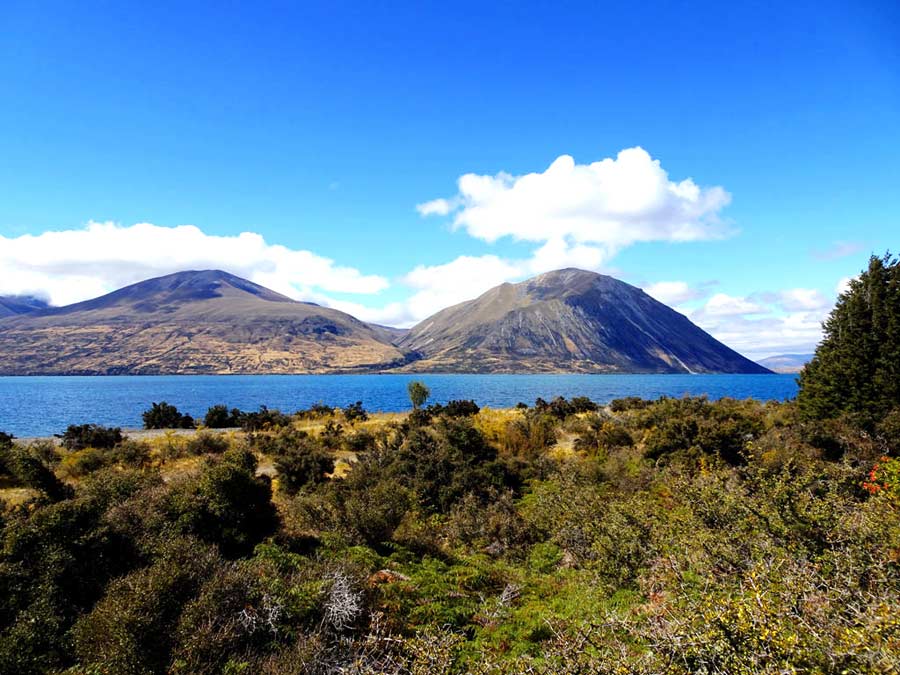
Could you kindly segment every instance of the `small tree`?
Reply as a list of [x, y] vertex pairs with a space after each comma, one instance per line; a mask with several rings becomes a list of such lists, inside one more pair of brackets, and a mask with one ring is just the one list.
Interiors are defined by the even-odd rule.
[[430, 390], [425, 384], [420, 381], [411, 381], [408, 385], [408, 391], [409, 397], [414, 409], [417, 410], [426, 402], [430, 395]]

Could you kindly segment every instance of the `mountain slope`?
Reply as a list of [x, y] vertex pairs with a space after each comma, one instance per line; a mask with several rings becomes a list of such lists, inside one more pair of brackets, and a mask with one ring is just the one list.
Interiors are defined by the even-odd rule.
[[404, 370], [423, 372], [631, 372], [764, 373], [771, 372], [722, 344], [678, 313], [634, 287], [610, 277], [575, 269], [551, 272], [517, 284], [502, 284], [473, 300], [445, 309], [420, 323], [396, 344], [417, 354], [421, 359], [404, 366]]
[[144, 281], [89, 301], [6, 319], [0, 323], [0, 374], [30, 374], [287, 373], [351, 371], [386, 367], [403, 359], [402, 353], [390, 343], [387, 333], [337, 310], [295, 301], [256, 284], [221, 271], [189, 271]]
[[40, 299], [29, 296], [0, 296], [0, 319], [11, 316], [16, 316], [47, 308], [47, 303]]

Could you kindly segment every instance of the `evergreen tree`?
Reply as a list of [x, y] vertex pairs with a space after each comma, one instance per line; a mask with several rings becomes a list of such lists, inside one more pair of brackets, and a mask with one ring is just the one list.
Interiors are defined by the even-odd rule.
[[801, 373], [799, 383], [798, 404], [803, 415], [808, 419], [825, 419], [850, 414], [869, 427], [900, 405], [900, 261], [887, 252], [883, 257], [871, 256], [867, 269], [851, 282], [848, 290], [841, 295], [824, 326], [824, 337], [817, 349], [814, 357]]

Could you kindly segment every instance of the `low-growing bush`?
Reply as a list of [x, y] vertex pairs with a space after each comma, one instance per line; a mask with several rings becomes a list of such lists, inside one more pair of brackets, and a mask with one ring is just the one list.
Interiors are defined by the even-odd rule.
[[89, 447], [101, 450], [112, 448], [123, 441], [123, 436], [120, 427], [110, 428], [94, 424], [84, 424], [82, 425], [70, 425], [63, 434], [59, 435], [61, 445], [69, 450], [82, 450]]
[[230, 445], [228, 438], [219, 433], [214, 433], [201, 431], [188, 438], [185, 448], [188, 454], [193, 455], [202, 455], [209, 454], [218, 455], [224, 453], [229, 449]]
[[189, 415], [182, 413], [174, 406], [164, 401], [159, 403], [154, 402], [149, 410], [145, 411], [142, 416], [145, 429], [180, 429], [193, 428], [195, 425], [194, 419]]
[[359, 453], [371, 450], [375, 447], [376, 439], [375, 435], [370, 431], [363, 429], [360, 429], [344, 434], [343, 441], [345, 450], [355, 453]]
[[204, 417], [203, 426], [212, 429], [219, 429], [240, 427], [242, 422], [243, 413], [237, 408], [228, 409], [226, 405], [218, 404], [209, 408]]
[[278, 474], [278, 483], [280, 488], [289, 495], [294, 495], [305, 486], [317, 484], [326, 480], [328, 474], [334, 471], [334, 458], [311, 439], [305, 439], [299, 443], [279, 454], [275, 462], [275, 467]]
[[242, 413], [240, 421], [242, 430], [249, 432], [253, 432], [277, 429], [283, 427], [290, 426], [292, 422], [291, 416], [285, 414], [275, 409], [270, 409], [265, 406], [261, 406], [257, 412], [246, 412]]
[[358, 421], [364, 421], [368, 420], [368, 414], [363, 406], [361, 401], [357, 401], [345, 407], [342, 412], [346, 420], [351, 423]]

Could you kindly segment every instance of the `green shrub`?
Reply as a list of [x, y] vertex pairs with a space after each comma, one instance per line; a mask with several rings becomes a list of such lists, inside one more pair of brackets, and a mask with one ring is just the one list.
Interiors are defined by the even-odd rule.
[[375, 435], [371, 432], [364, 429], [360, 429], [344, 435], [344, 448], [349, 451], [355, 453], [359, 453], [369, 451], [375, 447], [376, 441]]
[[76, 624], [73, 631], [75, 651], [82, 663], [94, 667], [97, 671], [127, 675], [167, 672], [176, 638], [176, 627], [184, 605], [197, 595], [204, 582], [220, 564], [214, 549], [187, 539], [176, 539], [171, 541], [159, 559], [151, 565], [113, 582], [100, 602]]
[[71, 489], [57, 478], [52, 469], [26, 448], [13, 445], [0, 448], [0, 466], [4, 467], [6, 473], [14, 479], [18, 484], [38, 491], [52, 501], [59, 501], [71, 497]]
[[332, 420], [328, 420], [319, 436], [319, 442], [326, 448], [333, 450], [340, 448], [343, 442], [344, 430], [343, 425]]
[[70, 425], [60, 437], [62, 446], [69, 450], [78, 451], [89, 447], [103, 450], [112, 448], [123, 441], [123, 436], [120, 428], [109, 428], [94, 424], [86, 424], [82, 425]]
[[289, 495], [294, 495], [305, 486], [321, 483], [327, 479], [327, 474], [334, 472], [334, 458], [310, 439], [306, 439], [302, 442], [280, 454], [275, 461], [275, 467], [278, 474], [279, 487]]
[[203, 424], [206, 428], [215, 429], [232, 428], [241, 426], [243, 414], [239, 409], [233, 407], [230, 411], [225, 405], [220, 404], [210, 407], [204, 417]]
[[144, 428], [149, 429], [176, 429], [193, 428], [195, 425], [193, 418], [189, 415], [181, 413], [176, 407], [164, 401], [158, 403], [154, 402], [149, 410], [142, 413]]
[[368, 413], [364, 408], [361, 401], [356, 401], [356, 402], [345, 407], [342, 411], [345, 419], [349, 422], [352, 423], [356, 421], [366, 421], [368, 418]]
[[188, 439], [186, 445], [186, 451], [191, 455], [204, 455], [209, 454], [218, 455], [227, 451], [230, 446], [228, 439], [223, 434], [200, 431]]
[[289, 426], [292, 422], [292, 418], [278, 410], [270, 409], [265, 406], [260, 406], [259, 411], [242, 413], [240, 420], [242, 430], [249, 432], [254, 432], [270, 430]]
[[205, 541], [217, 544], [226, 556], [245, 555], [259, 541], [273, 531], [277, 523], [276, 515], [271, 500], [271, 487], [266, 477], [255, 477], [256, 459], [249, 451], [231, 449], [219, 458], [210, 461], [198, 477], [184, 479], [173, 487], [164, 500], [163, 509], [167, 519], [173, 523], [179, 532], [194, 535]]

